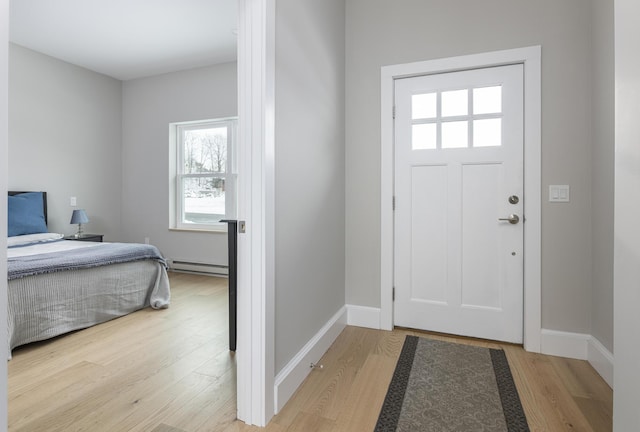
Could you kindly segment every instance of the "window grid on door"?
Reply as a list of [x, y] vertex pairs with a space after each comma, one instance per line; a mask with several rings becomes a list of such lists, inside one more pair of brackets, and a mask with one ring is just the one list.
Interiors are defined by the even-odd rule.
[[502, 146], [502, 85], [495, 86], [477, 87], [413, 94], [411, 102], [411, 112], [412, 150], [421, 150], [492, 147]]

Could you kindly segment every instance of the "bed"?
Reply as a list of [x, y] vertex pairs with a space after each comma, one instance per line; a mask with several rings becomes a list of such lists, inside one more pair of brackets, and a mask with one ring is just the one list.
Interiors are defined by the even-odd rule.
[[165, 261], [155, 246], [138, 244], [65, 241], [62, 234], [49, 233], [47, 227], [46, 192], [9, 192], [8, 218], [9, 224], [8, 251], [8, 355], [17, 346], [58, 336], [68, 332], [85, 328], [113, 319], [150, 306], [155, 309], [168, 308], [170, 301], [170, 290]]

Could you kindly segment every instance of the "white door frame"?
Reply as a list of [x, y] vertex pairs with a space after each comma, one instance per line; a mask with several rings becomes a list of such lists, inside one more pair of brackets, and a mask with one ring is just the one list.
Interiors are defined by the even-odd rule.
[[380, 325], [382, 329], [389, 330], [393, 329], [393, 307], [392, 294], [393, 284], [394, 216], [392, 207], [394, 187], [394, 126], [393, 115], [395, 79], [422, 75], [520, 63], [524, 65], [524, 156], [525, 160], [524, 187], [525, 204], [524, 215], [526, 221], [524, 225], [524, 326], [523, 331], [524, 347], [527, 351], [540, 352], [541, 334], [541, 46], [528, 47], [382, 67], [381, 72], [381, 271], [381, 302]]
[[[0, 193], [5, 197], [8, 189], [8, 112], [9, 56], [9, 0], [0, 0]], [[7, 202], [3, 198], [0, 203], [0, 345], [4, 350], [8, 346], [7, 323], [8, 312], [7, 307], [7, 246], [6, 242], [7, 234]], [[8, 400], [7, 353], [5, 353], [5, 359], [0, 366], [0, 432], [6, 432], [8, 425]]]
[[[273, 255], [274, 218], [274, 116], [275, 0], [238, 0], [239, 12], [238, 28], [239, 166], [242, 175], [238, 180], [239, 202], [238, 218], [247, 222], [247, 233], [239, 236], [238, 277], [237, 412], [238, 418], [248, 424], [265, 426], [274, 414], [274, 268]], [[0, 151], [0, 155], [7, 155], [8, 98], [8, 54], [9, 0], [0, 0], [0, 45]], [[6, 347], [6, 240], [6, 202], [0, 205], [0, 316], [0, 345]], [[7, 429], [7, 388], [6, 361], [0, 370], [0, 432]], [[6, 174], [0, 174], [0, 190], [7, 191]], [[0, 166], [6, 166], [6, 157], [1, 157]], [[0, 173], [6, 173], [6, 169], [0, 169]]]
[[238, 219], [246, 222], [246, 233], [238, 234], [238, 258], [237, 399], [237, 417], [247, 424], [265, 426], [274, 414], [275, 347], [274, 340], [274, 321], [275, 317], [274, 300], [275, 285], [274, 272], [274, 115], [275, 0], [239, 0], [238, 57], [238, 78], [239, 118], [238, 161], [239, 168], [238, 189]]

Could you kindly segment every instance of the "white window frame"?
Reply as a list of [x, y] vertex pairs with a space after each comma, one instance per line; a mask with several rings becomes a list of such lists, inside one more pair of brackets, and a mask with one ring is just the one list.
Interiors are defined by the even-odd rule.
[[[224, 118], [174, 123], [170, 123], [171, 163], [170, 171], [172, 180], [172, 200], [170, 200], [170, 229], [183, 230], [212, 231], [226, 231], [228, 224], [221, 222], [210, 224], [184, 223], [184, 200], [182, 184], [185, 178], [220, 178], [225, 180], [225, 219], [235, 219], [237, 214], [237, 136], [237, 117]], [[211, 173], [189, 174], [183, 172], [184, 166], [184, 133], [189, 130], [208, 128], [214, 128], [227, 127], [227, 152], [225, 173]]]

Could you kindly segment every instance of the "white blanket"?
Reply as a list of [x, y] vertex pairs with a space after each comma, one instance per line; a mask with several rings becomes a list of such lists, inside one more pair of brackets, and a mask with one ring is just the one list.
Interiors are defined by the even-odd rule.
[[58, 240], [60, 241], [54, 241], [32, 244], [25, 246], [7, 248], [7, 257], [12, 258], [54, 252], [71, 250], [92, 247], [101, 244], [96, 242], [72, 241]]

